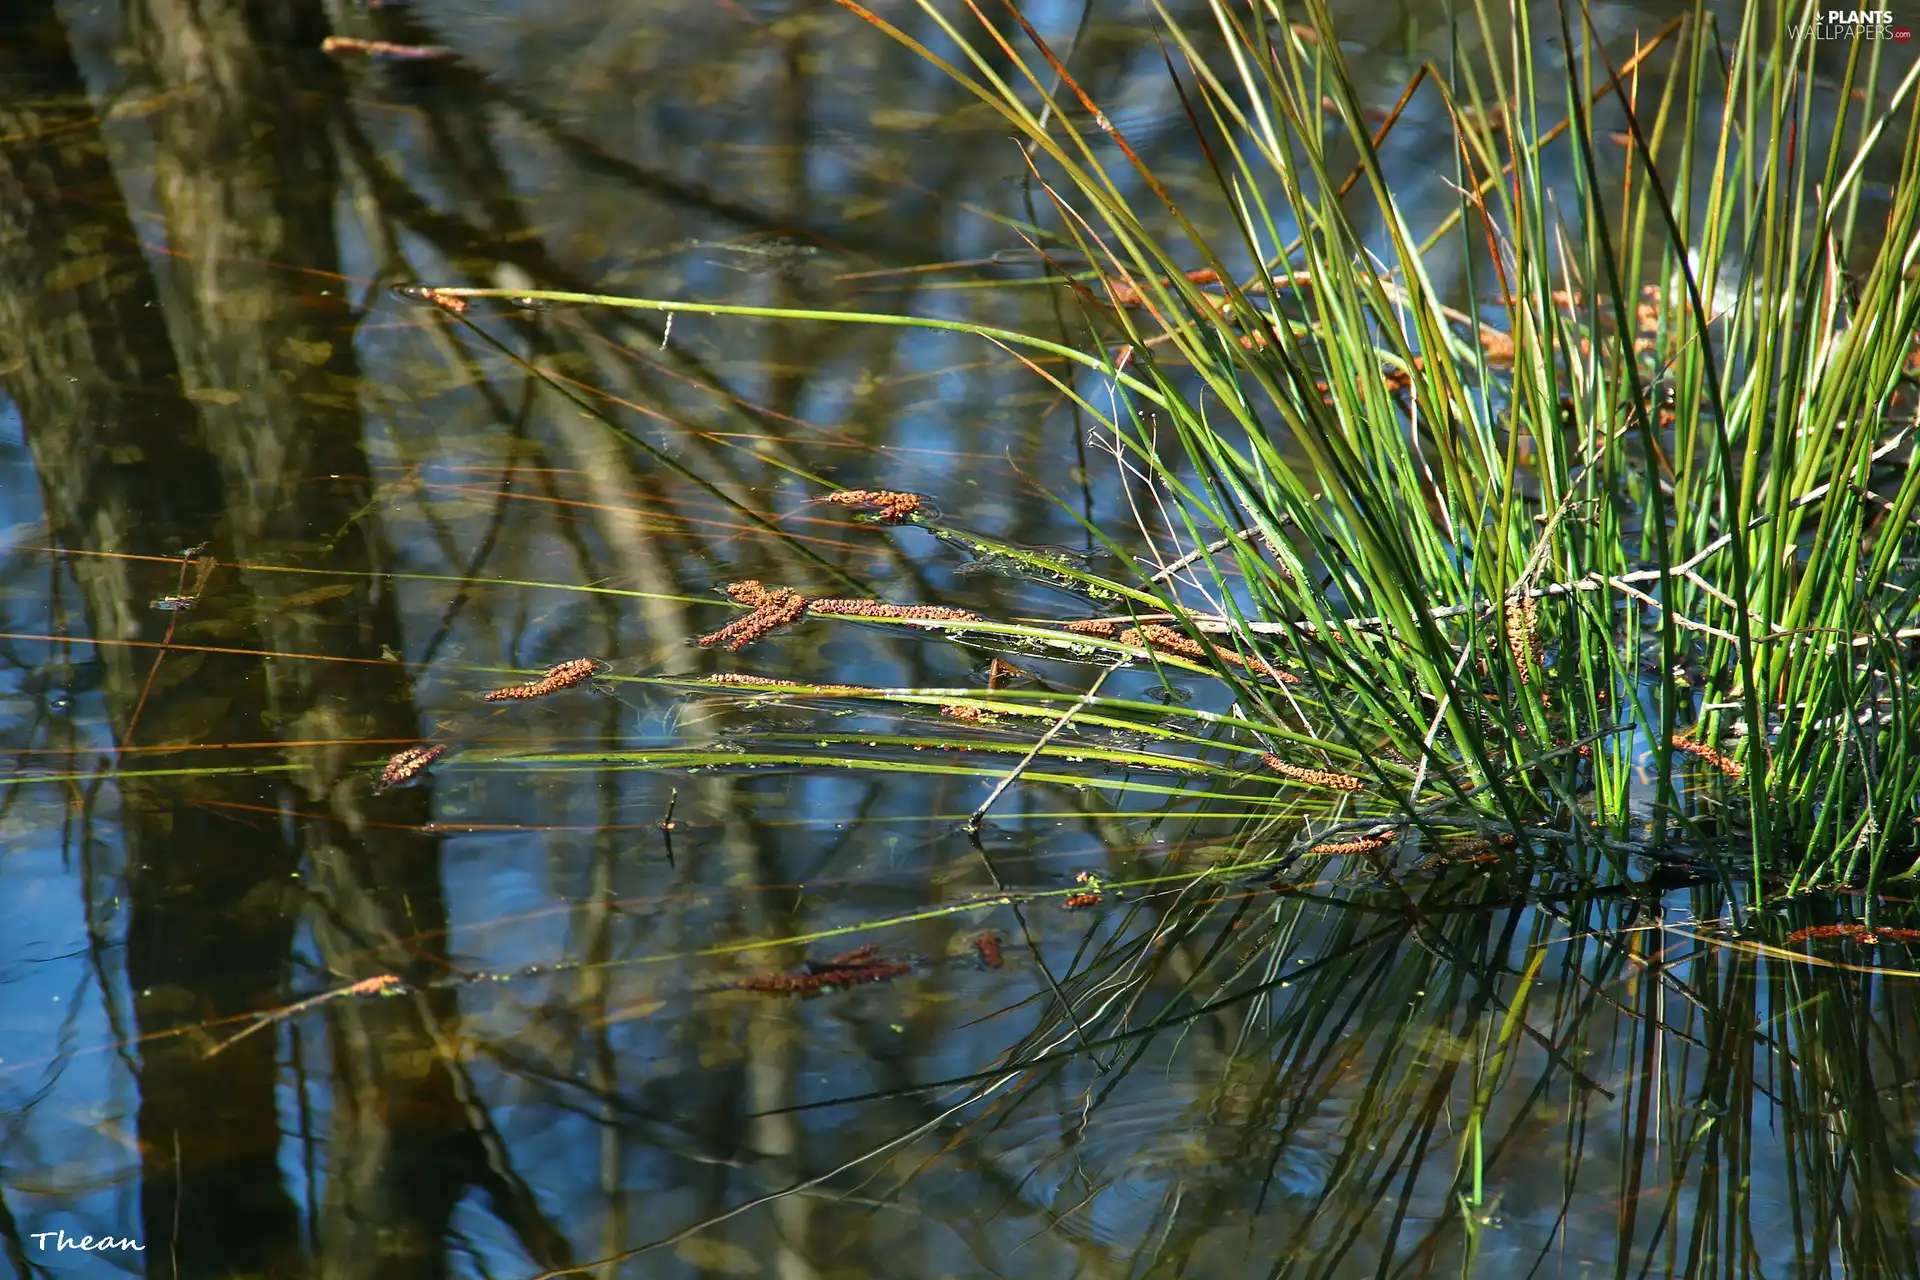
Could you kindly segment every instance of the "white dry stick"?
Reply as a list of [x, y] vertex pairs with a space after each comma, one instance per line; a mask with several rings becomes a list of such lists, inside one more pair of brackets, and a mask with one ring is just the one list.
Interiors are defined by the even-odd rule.
[[1087, 690], [1039, 738], [1033, 746], [1011, 771], [1000, 780], [982, 803], [967, 819], [966, 829], [970, 835], [978, 835], [987, 812], [1057, 735], [1066, 727], [1073, 717], [1092, 703], [1108, 677], [1132, 659], [1128, 658], [1105, 667]]

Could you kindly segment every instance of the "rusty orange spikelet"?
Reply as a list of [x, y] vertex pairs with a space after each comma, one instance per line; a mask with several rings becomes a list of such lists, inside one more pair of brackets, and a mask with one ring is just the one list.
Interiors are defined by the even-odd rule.
[[377, 783], [378, 788], [383, 790], [412, 781], [449, 749], [446, 743], [410, 747], [394, 754], [385, 766]]
[[972, 941], [972, 946], [984, 966], [991, 969], [1000, 969], [1003, 965], [1001, 938], [997, 931], [988, 930], [975, 937]]
[[1393, 844], [1397, 838], [1397, 833], [1391, 832], [1382, 834], [1358, 837], [1350, 840], [1325, 842], [1313, 845], [1308, 852], [1321, 855], [1359, 855], [1374, 852]]
[[1261, 763], [1273, 772], [1294, 781], [1345, 791], [1359, 791], [1364, 784], [1359, 778], [1323, 770], [1293, 765], [1270, 753], [1261, 755]]
[[806, 614], [809, 604], [800, 592], [785, 588], [767, 589], [759, 580], [746, 580], [726, 585], [725, 590], [729, 597], [750, 607], [751, 612], [717, 631], [698, 638], [697, 642], [702, 648], [722, 643], [731, 651], [738, 651], [774, 630], [794, 623]]
[[541, 679], [530, 683], [488, 691], [482, 696], [485, 701], [521, 700], [534, 699], [580, 684], [608, 670], [608, 664], [593, 658], [580, 658], [562, 662], [551, 667]]
[[1726, 756], [1711, 746], [1691, 738], [1676, 736], [1670, 740], [1673, 749], [1700, 759], [1717, 769], [1730, 779], [1738, 780], [1744, 776], [1744, 766]]
[[1072, 633], [1110, 639], [1118, 636], [1124, 620], [1112, 618], [1094, 618], [1067, 622], [1062, 624], [1063, 629]]
[[960, 621], [984, 621], [981, 616], [968, 610], [938, 606], [892, 604], [882, 601], [845, 598], [822, 598], [807, 602], [809, 610], [820, 615], [885, 620]]
[[1506, 642], [1524, 684], [1532, 682], [1543, 655], [1538, 623], [1539, 602], [1537, 597], [1524, 597], [1520, 599], [1507, 601], [1505, 608], [1505, 622]]
[[926, 513], [929, 506], [926, 496], [915, 492], [857, 489], [838, 491], [824, 495], [820, 500], [837, 505], [855, 508], [870, 508], [878, 519], [887, 524], [904, 523], [914, 516]]
[[1920, 940], [1920, 930], [1868, 925], [1861, 923], [1810, 926], [1790, 932], [1783, 940], [1789, 943], [1810, 940], [1845, 939], [1869, 946], [1885, 941], [1912, 943]]
[[1101, 905], [1104, 901], [1104, 896], [1097, 892], [1076, 892], [1065, 897], [1062, 902], [1063, 908], [1072, 910], [1083, 909]]
[[1274, 666], [1258, 656], [1249, 658], [1226, 648], [1202, 645], [1172, 627], [1161, 624], [1147, 624], [1120, 632], [1117, 638], [1120, 642], [1174, 654], [1195, 661], [1203, 661], [1210, 654], [1219, 660], [1283, 683], [1299, 683], [1299, 677]]
[[798, 621], [810, 613], [825, 616], [890, 621], [983, 622], [982, 616], [967, 610], [936, 606], [891, 604], [883, 601], [845, 598], [808, 599], [798, 591], [787, 588], [769, 588], [756, 579], [728, 584], [724, 589], [730, 598], [751, 608], [750, 613], [719, 630], [697, 639], [702, 648], [722, 643], [731, 651], [737, 651], [772, 631]]
[[777, 679], [744, 673], [717, 673], [703, 679], [702, 683], [721, 686], [757, 688], [762, 687], [780, 687], [793, 688], [795, 696], [869, 695], [877, 692], [873, 687], [842, 684], [813, 684], [795, 679]]
[[971, 706], [950, 704], [941, 706], [939, 710], [942, 716], [969, 723], [984, 724], [997, 724], [999, 719], [998, 715], [985, 709]]

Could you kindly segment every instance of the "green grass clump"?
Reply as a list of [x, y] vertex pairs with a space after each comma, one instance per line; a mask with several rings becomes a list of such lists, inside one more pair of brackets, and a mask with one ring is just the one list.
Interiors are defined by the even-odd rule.
[[[1730, 29], [1699, 8], [1621, 60], [1563, 7], [1556, 32], [1535, 31], [1527, 8], [1462, 14], [1445, 66], [1424, 62], [1403, 95], [1435, 94], [1452, 126], [1453, 214], [1422, 238], [1407, 223], [1380, 158], [1395, 121], [1368, 118], [1326, 7], [1209, 2], [1204, 30], [1155, 12], [1209, 184], [1176, 197], [1014, 6], [995, 19], [922, 0], [918, 35], [845, 0], [842, 5], [940, 66], [1008, 123], [1058, 217], [1033, 234], [1043, 256], [1097, 266], [1063, 278], [1084, 308], [1080, 341], [894, 315], [781, 310], [589, 295], [540, 295], [649, 309], [960, 329], [1037, 357], [1034, 367], [1098, 423], [1117, 467], [1153, 482], [1157, 526], [1091, 528], [1137, 572], [1101, 597], [1127, 612], [1162, 611], [1205, 652], [1274, 653], [1307, 677], [1299, 697], [1217, 656], [1208, 663], [1241, 697], [1237, 714], [1373, 761], [1370, 792], [1404, 810], [1451, 809], [1517, 827], [1554, 818], [1612, 848], [1632, 823], [1742, 840], [1756, 884], [1872, 879], [1910, 865], [1920, 768], [1907, 667], [1915, 586], [1912, 351], [1920, 310], [1920, 124], [1912, 69], [1894, 83], [1878, 41], [1852, 47], [1836, 84], [1815, 77], [1814, 49], [1786, 12], [1747, 7]], [[1461, 263], [1473, 313], [1449, 306], [1429, 274], [1437, 254]], [[1100, 395], [1056, 371], [1061, 363], [1105, 381]], [[1541, 63], [1546, 37], [1557, 37], [1565, 66]]]

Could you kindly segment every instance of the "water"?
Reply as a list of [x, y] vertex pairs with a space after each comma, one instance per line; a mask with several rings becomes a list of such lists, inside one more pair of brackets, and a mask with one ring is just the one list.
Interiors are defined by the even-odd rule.
[[[462, 318], [386, 287], [414, 282], [602, 290], [758, 305], [918, 312], [1059, 332], [1018, 226], [1044, 204], [998, 118], [845, 12], [814, 3], [470, 9], [430, 2], [328, 9], [344, 33], [458, 51], [453, 62], [325, 58], [321, 7], [291, 3], [240, 18], [23, 0], [0, 19], [0, 879], [0, 1234], [18, 1275], [533, 1277], [606, 1259], [601, 1275], [1519, 1275], [1920, 1273], [1910, 1229], [1916, 1174], [1910, 960], [1899, 942], [1785, 944], [1790, 929], [1851, 918], [1859, 903], [1808, 900], [1743, 925], [1716, 878], [1537, 836], [1524, 877], [1412, 839], [1385, 857], [1279, 859], [1304, 830], [1366, 810], [1257, 777], [1114, 768], [1103, 753], [1162, 740], [1089, 725], [1064, 733], [968, 839], [967, 822], [1034, 735], [859, 696], [810, 699], [676, 684], [715, 672], [979, 695], [988, 651], [908, 628], [816, 619], [730, 655], [691, 642], [737, 617], [715, 588], [738, 579], [1020, 619], [1098, 613], [1069, 580], [813, 501], [833, 486], [926, 491], [959, 529], [1109, 572], [1076, 516], [1146, 500], [1067, 400], [986, 343], [909, 330], [477, 304]], [[1176, 181], [1198, 177], [1157, 52], [1137, 13], [1099, 5], [1081, 38], [1090, 91]], [[908, 972], [803, 999], [739, 989], [742, 978], [811, 974], [868, 942]], [[1161, 714], [1232, 709], [1216, 683], [1132, 668], [1104, 688]], [[581, 656], [609, 664], [599, 687], [487, 704], [480, 696]], [[1355, 20], [1357, 65], [1388, 87], [1423, 30]], [[1083, 690], [1099, 667], [1049, 654], [1012, 657], [1046, 689]], [[450, 746], [406, 786], [375, 786], [388, 757], [424, 741]], [[1038, 6], [1034, 17], [1064, 45], [1078, 7]]]

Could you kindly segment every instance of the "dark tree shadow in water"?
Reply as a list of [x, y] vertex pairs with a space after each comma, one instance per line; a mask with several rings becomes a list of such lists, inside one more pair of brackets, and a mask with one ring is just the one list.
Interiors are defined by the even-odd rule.
[[[449, 1070], [443, 1027], [458, 1015], [451, 990], [335, 1012], [330, 1145], [316, 1266], [283, 1176], [277, 1037], [261, 1034], [208, 1055], [253, 1014], [287, 1003], [296, 929], [311, 898], [320, 969], [300, 989], [376, 972], [438, 973], [438, 956], [398, 940], [445, 930], [437, 840], [389, 828], [425, 820], [426, 792], [382, 798], [381, 825], [365, 822], [359, 752], [342, 741], [411, 738], [418, 730], [405, 666], [380, 659], [400, 638], [392, 595], [373, 593], [388, 550], [367, 531], [323, 543], [367, 509], [370, 473], [354, 399], [353, 317], [339, 291], [331, 120], [339, 105], [337, 73], [317, 51], [326, 28], [317, 5], [204, 4], [189, 15], [158, 4], [131, 15], [134, 61], [170, 104], [153, 118], [154, 170], [173, 270], [156, 283], [121, 195], [107, 145], [51, 3], [6, 6], [0, 34], [0, 363], [39, 470], [51, 537], [75, 557], [89, 635], [98, 639], [119, 746], [285, 740], [291, 774], [119, 780], [129, 903], [125, 961], [137, 1025], [142, 1235], [149, 1275], [443, 1275], [450, 1216], [469, 1187], [480, 1186], [536, 1260], [563, 1265], [569, 1249], [508, 1167], [472, 1088]], [[147, 690], [154, 650], [114, 643], [154, 637], [154, 569], [123, 556], [165, 554], [204, 540], [223, 564], [189, 622], [227, 649], [329, 654], [329, 661], [261, 660], [237, 653], [169, 653]], [[343, 598], [281, 608], [289, 579], [234, 565], [329, 568], [357, 586]]]

